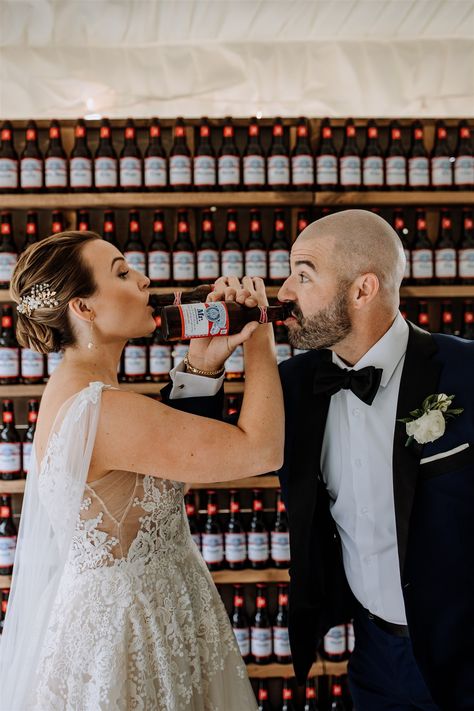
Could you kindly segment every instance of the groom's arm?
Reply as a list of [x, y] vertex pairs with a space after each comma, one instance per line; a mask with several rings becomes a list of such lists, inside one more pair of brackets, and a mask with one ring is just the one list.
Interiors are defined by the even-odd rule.
[[218, 420], [223, 420], [224, 394], [223, 386], [224, 376], [217, 379], [192, 374], [185, 372], [184, 364], [180, 363], [177, 367], [173, 368], [170, 372], [171, 381], [160, 391], [163, 403], [178, 410]]

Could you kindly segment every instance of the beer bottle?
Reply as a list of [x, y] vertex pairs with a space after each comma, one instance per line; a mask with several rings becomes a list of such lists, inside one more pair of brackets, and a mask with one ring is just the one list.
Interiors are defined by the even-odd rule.
[[244, 378], [245, 367], [244, 360], [244, 353], [243, 346], [239, 345], [227, 359], [224, 364], [225, 372], [225, 381], [242, 381]]
[[459, 269], [459, 276], [462, 284], [470, 285], [474, 284], [474, 219], [472, 209], [468, 208], [463, 208], [462, 217], [462, 233], [458, 251]]
[[282, 698], [282, 703], [279, 711], [296, 711], [296, 707], [293, 702], [293, 691], [291, 681], [290, 679], [285, 678], [283, 679]]
[[452, 302], [448, 301], [443, 301], [441, 307], [441, 325], [440, 332], [447, 335], [456, 335], [454, 327], [452, 307]]
[[178, 210], [177, 217], [177, 236], [173, 248], [172, 260], [173, 268], [173, 279], [176, 285], [181, 286], [188, 286], [192, 285], [196, 278], [195, 255], [194, 246], [190, 237], [190, 231], [187, 210]]
[[78, 119], [74, 131], [75, 141], [70, 158], [70, 177], [69, 181], [71, 191], [77, 192], [93, 190], [93, 169], [92, 154], [88, 146], [86, 124], [83, 119]]
[[321, 137], [316, 159], [316, 189], [322, 191], [334, 191], [338, 189], [338, 155], [333, 142], [332, 130], [329, 119], [323, 119], [321, 126]]
[[18, 383], [20, 371], [20, 354], [13, 323], [13, 313], [12, 306], [6, 304], [2, 306], [1, 330], [0, 335], [0, 384], [7, 385]]
[[408, 164], [408, 183], [409, 187], [416, 190], [427, 189], [430, 187], [430, 175], [428, 154], [424, 144], [423, 124], [419, 121], [415, 121], [412, 125], [412, 140]]
[[232, 124], [232, 119], [228, 117], [223, 127], [223, 142], [219, 152], [217, 161], [218, 183], [219, 187], [224, 191], [236, 191], [240, 189], [241, 181], [240, 155], [235, 142], [234, 133], [234, 128]]
[[471, 134], [469, 124], [464, 120], [459, 122], [458, 129], [458, 140], [455, 154], [454, 173], [454, 185], [461, 190], [472, 190], [474, 186], [474, 158], [471, 140]]
[[144, 155], [144, 184], [146, 189], [150, 191], [161, 191], [167, 188], [167, 162], [166, 153], [162, 145], [161, 132], [161, 126], [158, 118], [153, 118], [149, 128], [149, 142]]
[[314, 158], [309, 139], [309, 130], [306, 118], [300, 117], [298, 120], [296, 130], [296, 143], [291, 154], [291, 167], [292, 185], [296, 190], [305, 191], [309, 191], [313, 190], [314, 186], [315, 173], [314, 168]]
[[268, 530], [263, 518], [263, 504], [262, 493], [260, 489], [253, 489], [253, 502], [252, 507], [253, 513], [248, 533], [248, 555], [250, 567], [254, 569], [262, 569], [267, 567], [269, 562], [269, 535]]
[[155, 315], [155, 320], [156, 328], [150, 340], [149, 349], [149, 374], [152, 382], [165, 382], [169, 380], [169, 373], [172, 367], [171, 346], [163, 341], [161, 327], [161, 315]]
[[201, 550], [201, 536], [199, 528], [198, 514], [197, 512], [195, 491], [189, 490], [185, 495], [185, 508], [189, 526], [191, 535], [192, 538], [199, 550]]
[[453, 185], [452, 154], [447, 138], [447, 131], [444, 122], [440, 120], [436, 122], [435, 131], [435, 142], [431, 156], [431, 179], [432, 187], [436, 190], [442, 190], [451, 189]]
[[182, 361], [188, 351], [189, 347], [188, 341], [175, 343], [172, 349], [173, 368], [177, 367]]
[[15, 425], [13, 402], [12, 400], [3, 400], [2, 405], [2, 426], [0, 432], [0, 479], [5, 480], [15, 480], [21, 478], [21, 444], [19, 435]]
[[237, 212], [233, 209], [227, 210], [226, 229], [226, 235], [222, 245], [221, 254], [221, 265], [222, 275], [227, 277], [234, 276], [241, 279], [244, 273], [243, 268], [243, 252], [239, 237], [237, 217]]
[[77, 225], [77, 229], [80, 231], [90, 231], [90, 220], [89, 211], [84, 209], [77, 210], [77, 217], [76, 221]]
[[27, 125], [26, 130], [26, 139], [25, 146], [20, 159], [20, 183], [22, 191], [26, 193], [36, 193], [42, 191], [44, 184], [44, 169], [43, 156], [38, 145], [38, 133], [35, 121], [30, 120]]
[[437, 241], [435, 245], [435, 274], [437, 283], [442, 284], [451, 284], [455, 283], [457, 275], [457, 254], [452, 231], [452, 223], [450, 211], [442, 207], [440, 218], [439, 233]]
[[125, 191], [136, 191], [141, 189], [142, 185], [142, 157], [141, 152], [137, 144], [135, 125], [133, 119], [127, 119], [124, 131], [124, 144], [121, 152], [119, 161], [120, 183], [121, 188]]
[[354, 650], [355, 645], [355, 641], [354, 628], [353, 621], [350, 621], [346, 626], [347, 651], [350, 656]]
[[346, 706], [343, 699], [342, 688], [341, 684], [335, 681], [332, 685], [330, 704], [331, 702], [330, 711], [346, 711]]
[[62, 144], [60, 129], [60, 123], [56, 120], [52, 120], [49, 129], [49, 141], [45, 156], [45, 189], [54, 192], [62, 192], [66, 190], [68, 185], [67, 156]]
[[285, 505], [282, 499], [281, 490], [278, 488], [276, 496], [276, 516], [271, 531], [271, 558], [275, 568], [289, 568], [290, 562], [289, 525]]
[[167, 239], [166, 240], [164, 217], [162, 210], [155, 210], [154, 214], [152, 239], [149, 247], [148, 256], [148, 275], [150, 279], [150, 284], [152, 287], [163, 286], [168, 286], [171, 281], [171, 272], [170, 251]]
[[270, 703], [268, 699], [268, 690], [267, 681], [264, 679], [259, 679], [258, 684], [257, 696], [257, 700], [258, 704], [257, 711], [271, 711], [271, 707]]
[[130, 267], [138, 271], [143, 274], [146, 274], [146, 250], [141, 237], [140, 219], [138, 210], [129, 210], [128, 238], [124, 245], [123, 252], [125, 258]]
[[297, 214], [296, 227], [296, 237], [306, 228], [309, 223], [309, 215], [307, 210], [299, 210]]
[[231, 623], [239, 648], [243, 661], [247, 664], [250, 660], [250, 630], [249, 623], [245, 609], [244, 586], [241, 584], [233, 584], [233, 607], [231, 617]]
[[117, 155], [112, 142], [112, 131], [109, 119], [105, 118], [101, 120], [99, 135], [99, 144], [95, 154], [94, 167], [94, 180], [96, 189], [105, 192], [118, 189], [118, 164]]
[[407, 188], [407, 160], [402, 143], [401, 129], [397, 121], [392, 121], [389, 130], [390, 140], [385, 159], [386, 179], [386, 186], [388, 190], [402, 190]]
[[138, 382], [142, 382], [146, 379], [147, 371], [147, 346], [145, 338], [136, 338], [129, 340], [124, 349], [124, 372], [125, 380], [131, 383]]
[[372, 119], [367, 122], [367, 134], [365, 147], [362, 162], [362, 181], [365, 188], [371, 190], [382, 190], [384, 183], [384, 162], [381, 148], [379, 143], [378, 128], [375, 121]]
[[26, 479], [30, 468], [30, 461], [36, 428], [36, 424], [39, 410], [39, 401], [36, 399], [28, 400], [28, 425], [23, 438], [22, 447], [22, 465], [23, 475]]
[[3, 632], [4, 623], [6, 616], [10, 590], [9, 588], [1, 590], [0, 615], [0, 637]]
[[323, 638], [322, 653], [323, 658], [329, 661], [336, 662], [343, 662], [347, 657], [347, 650], [346, 627], [344, 623], [331, 628]]
[[224, 540], [222, 530], [218, 518], [218, 509], [216, 493], [213, 489], [207, 492], [207, 516], [202, 534], [202, 553], [204, 560], [211, 571], [221, 570], [224, 558]]
[[263, 240], [262, 231], [261, 213], [259, 209], [251, 209], [250, 214], [249, 239], [245, 251], [245, 275], [255, 277], [267, 278], [267, 251], [266, 246]]
[[198, 144], [193, 161], [194, 183], [195, 188], [199, 191], [208, 191], [215, 190], [216, 186], [216, 159], [215, 152], [211, 143], [211, 129], [207, 118], [203, 116], [199, 130], [199, 139]]
[[284, 127], [281, 118], [278, 116], [275, 120], [272, 131], [272, 143], [268, 154], [267, 161], [268, 188], [275, 190], [288, 190], [290, 183], [290, 163], [289, 152], [285, 142]]
[[51, 352], [47, 354], [46, 362], [47, 364], [47, 379], [51, 376], [54, 371], [62, 361], [65, 353], [61, 352]]
[[12, 575], [17, 541], [17, 528], [14, 522], [12, 511], [12, 507], [11, 496], [2, 493], [0, 496], [0, 575], [4, 576], [8, 576]]
[[461, 336], [466, 339], [474, 340], [474, 308], [472, 300], [465, 300], [463, 306], [463, 321], [462, 325]]
[[60, 210], [53, 210], [51, 214], [51, 234], [57, 234], [65, 230], [65, 220], [63, 212]]
[[228, 566], [231, 570], [239, 570], [244, 567], [247, 557], [246, 535], [244, 529], [240, 516], [240, 498], [237, 490], [232, 489], [229, 493], [229, 518], [224, 536], [225, 544], [225, 559]]
[[256, 583], [256, 598], [255, 611], [251, 623], [251, 652], [253, 659], [256, 664], [262, 665], [270, 663], [272, 658], [272, 635], [270, 621], [268, 611], [268, 588], [266, 583]]
[[277, 587], [278, 593], [278, 607], [273, 628], [273, 650], [275, 657], [277, 663], [286, 664], [291, 662], [291, 654], [288, 630], [288, 585], [285, 583], [278, 583]]
[[31, 245], [36, 243], [39, 239], [38, 213], [35, 211], [28, 211], [26, 217], [25, 236], [25, 240], [23, 244], [23, 251]]
[[21, 381], [26, 384], [42, 383], [44, 379], [45, 364], [44, 355], [28, 348], [21, 348]]
[[0, 252], [0, 289], [8, 289], [10, 284], [11, 279], [18, 257], [18, 252], [13, 239], [12, 214], [8, 211], [2, 211], [0, 214], [0, 231], [1, 235]]
[[319, 711], [316, 692], [316, 687], [315, 676], [307, 679], [306, 683], [305, 692], [305, 700], [304, 711]]
[[285, 225], [285, 215], [283, 210], [279, 209], [274, 211], [274, 224], [273, 237], [269, 249], [269, 272], [270, 284], [275, 285], [281, 285], [290, 273], [290, 247]]
[[260, 142], [260, 129], [256, 118], [252, 118], [248, 128], [248, 142], [243, 157], [243, 185], [246, 190], [260, 190], [264, 189], [266, 183], [265, 168], [265, 157], [263, 149]]
[[212, 292], [214, 287], [210, 285], [201, 285], [191, 290], [170, 292], [158, 294], [150, 294], [149, 299], [149, 304], [156, 310], [154, 311], [160, 310], [165, 306], [204, 302], [207, 298], [208, 294]]
[[214, 232], [214, 223], [212, 211], [208, 209], [202, 211], [201, 228], [201, 239], [197, 249], [197, 278], [199, 282], [207, 283], [216, 280], [219, 276], [220, 272], [219, 267], [219, 251]]
[[359, 190], [361, 186], [361, 162], [360, 151], [357, 144], [356, 133], [356, 128], [352, 119], [347, 119], [345, 126], [345, 135], [344, 144], [339, 158], [340, 174], [340, 184], [342, 189], [348, 191], [355, 190]]
[[412, 248], [412, 279], [414, 284], [421, 285], [428, 285], [432, 283], [434, 272], [434, 255], [432, 243], [428, 236], [425, 211], [417, 208], [416, 213], [416, 225], [415, 236]]
[[19, 166], [18, 155], [14, 147], [13, 126], [10, 121], [4, 121], [1, 128], [0, 133], [1, 142], [0, 147], [0, 193], [8, 193], [17, 192], [19, 185]]
[[240, 410], [241, 406], [241, 397], [237, 395], [228, 395], [226, 399], [225, 415], [225, 419], [229, 419], [239, 415]]
[[411, 250], [408, 239], [408, 229], [406, 225], [404, 213], [402, 208], [396, 208], [393, 212], [392, 224], [402, 243], [404, 249], [406, 260], [406, 265], [403, 283], [406, 284], [410, 283], [411, 277]]
[[116, 227], [115, 214], [113, 210], [104, 210], [103, 226], [102, 233], [103, 239], [118, 247], [118, 243], [116, 231]]
[[428, 309], [428, 303], [425, 301], [420, 301], [418, 305], [418, 319], [417, 317], [418, 326], [424, 330], [431, 331], [430, 321]]
[[180, 191], [187, 191], [191, 189], [192, 183], [192, 177], [191, 154], [186, 139], [186, 131], [183, 119], [180, 116], [176, 121], [174, 128], [174, 142], [169, 155], [169, 182], [171, 190]]

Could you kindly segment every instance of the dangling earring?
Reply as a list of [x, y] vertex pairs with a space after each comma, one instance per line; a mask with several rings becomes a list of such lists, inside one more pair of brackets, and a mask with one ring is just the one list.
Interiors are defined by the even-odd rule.
[[87, 347], [90, 351], [91, 350], [94, 348], [93, 335], [93, 327], [94, 317], [92, 316], [90, 320], [90, 339], [87, 345]]

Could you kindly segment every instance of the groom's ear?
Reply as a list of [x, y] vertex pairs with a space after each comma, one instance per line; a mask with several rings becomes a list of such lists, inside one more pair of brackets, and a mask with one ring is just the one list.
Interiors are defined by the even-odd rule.
[[354, 283], [354, 295], [353, 304], [354, 308], [359, 309], [363, 308], [373, 301], [373, 300], [379, 292], [380, 285], [378, 277], [373, 273], [370, 272], [357, 277]]

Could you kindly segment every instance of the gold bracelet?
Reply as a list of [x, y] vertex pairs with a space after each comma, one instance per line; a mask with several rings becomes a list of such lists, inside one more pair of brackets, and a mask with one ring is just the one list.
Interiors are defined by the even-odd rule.
[[187, 372], [196, 375], [215, 378], [219, 377], [223, 375], [225, 371], [225, 367], [224, 366], [217, 370], [213, 371], [209, 371], [203, 370], [196, 368], [189, 363], [188, 352], [184, 356], [183, 362], [185, 366]]

